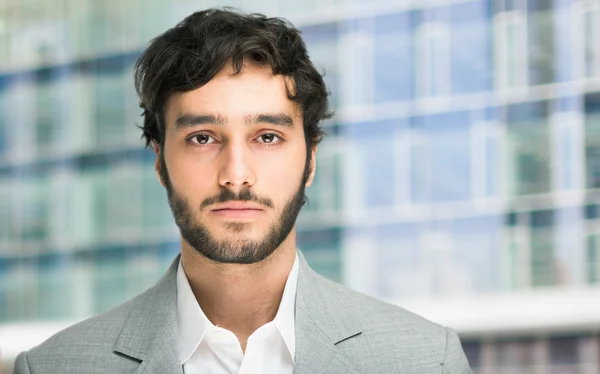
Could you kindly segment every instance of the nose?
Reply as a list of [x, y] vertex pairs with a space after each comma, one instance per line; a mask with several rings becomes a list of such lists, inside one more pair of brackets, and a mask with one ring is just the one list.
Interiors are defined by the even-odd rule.
[[252, 154], [247, 144], [231, 142], [225, 146], [222, 152], [218, 180], [220, 185], [234, 190], [253, 186], [256, 180], [256, 176], [252, 166]]

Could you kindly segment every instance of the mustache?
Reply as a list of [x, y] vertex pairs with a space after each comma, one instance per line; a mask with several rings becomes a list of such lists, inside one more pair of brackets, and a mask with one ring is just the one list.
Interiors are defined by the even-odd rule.
[[218, 195], [206, 198], [201, 204], [201, 209], [204, 209], [211, 205], [218, 203], [223, 203], [231, 201], [235, 201], [254, 202], [270, 208], [274, 207], [272, 201], [268, 198], [260, 197], [255, 193], [248, 188], [242, 190], [237, 194], [231, 190], [227, 188], [221, 190], [221, 191]]

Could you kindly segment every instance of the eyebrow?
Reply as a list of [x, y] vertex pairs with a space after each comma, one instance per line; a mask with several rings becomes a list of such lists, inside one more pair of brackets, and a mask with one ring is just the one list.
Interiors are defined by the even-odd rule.
[[207, 124], [218, 125], [224, 126], [226, 122], [224, 118], [220, 116], [210, 115], [203, 115], [183, 114], [176, 119], [175, 124], [177, 130], [182, 130], [186, 128], [193, 127], [199, 125], [203, 125]]
[[270, 124], [283, 126], [292, 128], [294, 125], [294, 121], [292, 117], [284, 113], [279, 113], [275, 114], [255, 114], [257, 115], [246, 116], [244, 120], [245, 124], [250, 125], [261, 123], [265, 123]]
[[[175, 125], [177, 130], [181, 130], [200, 125], [214, 125], [225, 126], [227, 122], [224, 117], [217, 115], [206, 115], [184, 114], [176, 118]], [[294, 120], [290, 115], [283, 113], [268, 114], [261, 113], [257, 114], [244, 116], [244, 123], [247, 125], [252, 125], [262, 123], [264, 123], [294, 128]]]

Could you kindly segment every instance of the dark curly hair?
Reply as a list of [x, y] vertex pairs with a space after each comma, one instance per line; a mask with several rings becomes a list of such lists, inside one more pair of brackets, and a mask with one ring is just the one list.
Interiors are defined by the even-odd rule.
[[240, 74], [245, 61], [264, 66], [270, 66], [274, 74], [291, 78], [293, 85], [286, 90], [289, 98], [300, 105], [303, 115], [303, 125], [307, 148], [312, 148], [320, 142], [324, 134], [320, 126], [321, 121], [332, 116], [328, 108], [328, 93], [322, 77], [310, 60], [299, 31], [283, 18], [269, 18], [260, 14], [245, 14], [231, 8], [203, 10], [192, 14], [174, 27], [152, 40], [135, 64], [135, 86], [140, 99], [140, 106], [143, 110], [143, 136], [147, 147], [153, 141], [164, 147], [164, 109], [166, 102], [173, 93], [191, 91], [204, 85], [223, 69], [226, 63], [231, 62], [235, 74]]

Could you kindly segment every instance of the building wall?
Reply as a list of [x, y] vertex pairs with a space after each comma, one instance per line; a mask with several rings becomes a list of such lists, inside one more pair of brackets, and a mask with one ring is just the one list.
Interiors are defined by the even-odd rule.
[[[337, 116], [323, 124], [329, 135], [319, 148], [316, 182], [307, 192], [310, 202], [299, 218], [298, 244], [315, 270], [352, 288], [388, 300], [408, 301], [431, 298], [473, 297], [538, 289], [589, 288], [600, 283], [600, 260], [600, 3], [595, 0], [497, 0], [378, 1], [340, 0], [288, 2], [280, 1], [188, 1], [6, 0], [0, 4], [0, 322], [78, 319], [100, 312], [142, 291], [156, 281], [179, 250], [177, 230], [172, 220], [165, 193], [154, 174], [152, 151], [144, 149], [136, 126], [141, 120], [132, 78], [133, 64], [147, 41], [193, 11], [210, 6], [230, 5], [287, 17], [301, 28], [312, 58], [325, 75]], [[535, 365], [561, 364], [563, 346], [566, 364], [575, 365], [597, 355], [574, 353], [574, 347], [597, 345], [597, 336], [574, 330], [567, 335], [513, 336], [503, 340], [468, 337], [464, 346], [472, 362], [486, 369], [504, 365], [534, 365], [514, 352], [522, 340], [535, 341]]]

